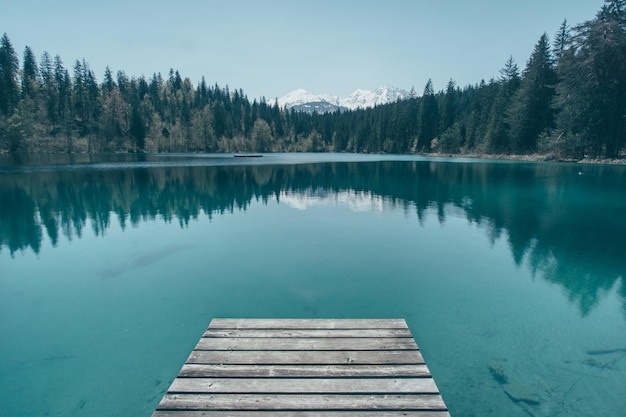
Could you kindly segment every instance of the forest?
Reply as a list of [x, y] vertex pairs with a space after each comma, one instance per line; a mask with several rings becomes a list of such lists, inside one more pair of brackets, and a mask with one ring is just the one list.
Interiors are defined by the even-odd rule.
[[482, 154], [487, 155], [541, 155], [547, 159], [576, 160], [588, 157], [613, 159], [621, 157], [626, 140], [626, 0], [607, 0], [593, 19], [571, 26], [565, 19], [552, 39], [545, 33], [540, 36], [522, 70], [511, 56], [503, 65], [499, 77], [460, 88], [452, 79], [438, 92], [429, 79], [421, 95], [372, 108], [321, 114], [290, 111], [264, 99], [250, 101], [243, 91], [209, 84], [204, 78], [196, 85], [172, 68], [165, 79], [159, 72], [149, 78], [129, 76], [122, 69], [114, 73], [108, 66], [100, 83], [85, 60], [78, 60], [68, 69], [60, 57], [44, 52], [38, 60], [30, 47], [26, 46], [20, 60], [6, 32], [0, 40], [0, 153], [45, 152], [91, 153], [110, 152], [322, 152]]

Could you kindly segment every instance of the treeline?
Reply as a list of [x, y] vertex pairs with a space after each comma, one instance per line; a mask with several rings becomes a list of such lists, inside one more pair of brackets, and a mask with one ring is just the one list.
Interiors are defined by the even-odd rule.
[[626, 133], [626, 0], [605, 0], [605, 4], [593, 19], [570, 28], [565, 20], [551, 42], [546, 34], [541, 36], [523, 70], [510, 58], [501, 70], [499, 78], [460, 88], [451, 79], [444, 90], [437, 92], [429, 79], [421, 96], [369, 109], [321, 114], [309, 114], [282, 109], [264, 99], [250, 101], [243, 91], [207, 85], [204, 78], [196, 86], [172, 69], [166, 79], [156, 73], [150, 78], [129, 76], [120, 70], [115, 75], [108, 67], [100, 84], [85, 60], [75, 62], [70, 71], [59, 57], [44, 52], [38, 63], [32, 50], [26, 46], [21, 65], [7, 34], [0, 40], [0, 152], [174, 152], [309, 151], [413, 153], [434, 152], [449, 153], [524, 154], [541, 153], [560, 158], [581, 158], [588, 155], [616, 158], [622, 154]]

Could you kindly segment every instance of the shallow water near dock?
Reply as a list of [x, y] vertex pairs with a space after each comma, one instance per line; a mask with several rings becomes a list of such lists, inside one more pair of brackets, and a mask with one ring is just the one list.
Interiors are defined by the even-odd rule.
[[452, 416], [588, 416], [624, 414], [626, 375], [626, 167], [532, 163], [395, 156], [271, 154], [258, 158], [235, 158], [231, 155], [159, 155], [41, 156], [19, 159], [0, 156], [0, 383], [3, 416], [150, 416], [212, 317], [305, 318], [405, 318], [431, 370]]

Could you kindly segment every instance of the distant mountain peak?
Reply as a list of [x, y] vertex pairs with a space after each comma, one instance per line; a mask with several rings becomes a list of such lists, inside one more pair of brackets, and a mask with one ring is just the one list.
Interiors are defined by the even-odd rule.
[[320, 113], [331, 112], [338, 110], [354, 110], [360, 108], [367, 108], [409, 98], [411, 94], [407, 91], [386, 85], [379, 87], [373, 91], [361, 89], [357, 89], [347, 97], [343, 97], [319, 94], [314, 94], [304, 89], [297, 89], [277, 99], [278, 105], [282, 108], [293, 109], [297, 111], [302, 111], [310, 113], [316, 112]]
[[287, 94], [279, 99], [279, 105], [281, 104], [281, 100], [286, 102], [295, 103], [302, 103], [311, 101], [317, 99], [317, 96], [307, 90], [303, 89], [297, 89]]

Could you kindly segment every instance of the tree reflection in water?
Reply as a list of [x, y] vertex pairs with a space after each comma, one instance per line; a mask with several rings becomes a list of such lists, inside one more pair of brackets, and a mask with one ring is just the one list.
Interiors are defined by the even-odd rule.
[[[451, 207], [462, 211], [469, 222], [480, 225], [492, 240], [507, 237], [513, 260], [519, 265], [527, 258], [535, 274], [562, 286], [584, 316], [598, 304], [601, 295], [614, 288], [626, 270], [626, 172], [623, 167], [563, 165], [487, 162], [460, 163], [448, 161], [420, 161], [336, 162], [284, 165], [224, 165], [210, 166], [178, 165], [148, 166], [131, 163], [120, 169], [114, 164], [96, 168], [85, 165], [94, 162], [85, 156], [76, 161], [62, 159], [54, 162], [36, 161], [34, 169], [21, 169], [19, 160], [0, 174], [0, 249], [7, 248], [10, 254], [29, 249], [39, 253], [45, 233], [55, 246], [61, 235], [70, 240], [80, 237], [89, 225], [96, 235], [104, 235], [115, 216], [122, 227], [139, 225], [146, 220], [160, 219], [187, 227], [191, 219], [247, 209], [254, 201], [280, 200], [282, 194], [331, 195], [346, 191], [363, 193], [380, 198], [388, 205], [415, 211], [420, 221], [434, 208], [443, 224]], [[626, 285], [620, 287], [621, 296], [626, 300]], [[113, 162], [124, 161], [126, 157], [118, 157]]]

